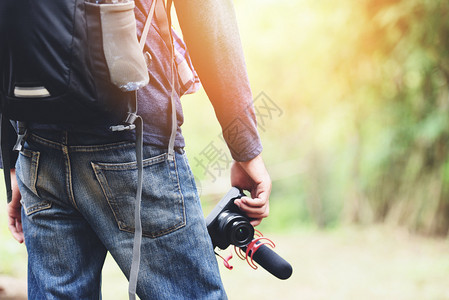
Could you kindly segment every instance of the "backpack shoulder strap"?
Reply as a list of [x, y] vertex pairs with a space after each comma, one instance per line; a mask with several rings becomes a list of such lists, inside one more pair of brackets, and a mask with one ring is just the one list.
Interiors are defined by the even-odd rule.
[[148, 34], [149, 30], [154, 13], [157, 0], [153, 0], [147, 17], [144, 28], [141, 35], [140, 42], [140, 47], [143, 51], [145, 44]]

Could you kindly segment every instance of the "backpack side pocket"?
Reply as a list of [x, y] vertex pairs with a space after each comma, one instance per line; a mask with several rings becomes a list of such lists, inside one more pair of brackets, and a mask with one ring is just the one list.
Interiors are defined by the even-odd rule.
[[99, 76], [104, 79], [108, 78], [112, 83], [123, 91], [133, 91], [148, 84], [149, 78], [147, 67], [143, 53], [140, 48], [137, 38], [135, 15], [134, 14], [134, 2], [111, 4], [98, 4], [92, 3], [85, 1], [86, 9], [89, 49], [93, 59], [94, 68]]

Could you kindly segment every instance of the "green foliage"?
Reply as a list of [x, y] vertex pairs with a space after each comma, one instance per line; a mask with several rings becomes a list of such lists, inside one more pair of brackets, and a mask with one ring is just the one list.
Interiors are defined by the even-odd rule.
[[263, 90], [285, 111], [280, 119], [274, 121], [262, 135], [267, 163], [275, 165], [287, 161], [300, 161], [294, 166], [300, 171], [291, 178], [275, 178], [272, 199], [272, 215], [282, 219], [269, 222], [286, 225], [312, 221], [322, 228], [348, 221], [363, 223], [382, 222], [401, 224], [412, 230], [434, 234], [447, 235], [449, 228], [449, 89], [449, 2], [433, 0], [418, 0], [268, 1], [237, 1], [237, 7], [253, 90]]
[[[447, 164], [449, 120], [448, 113], [448, 99], [447, 54], [449, 22], [445, 21], [448, 13], [449, 5], [442, 1], [368, 1], [362, 1], [360, 7], [367, 23], [358, 34], [360, 38], [354, 49], [365, 49], [355, 62], [370, 64], [372, 69], [376, 70], [371, 76], [365, 77], [358, 73], [353, 78], [353, 89], [363, 84], [370, 93], [372, 98], [366, 110], [373, 109], [382, 116], [370, 118], [367, 123], [364, 116], [357, 122], [360, 132], [372, 121], [381, 124], [371, 134], [388, 142], [384, 144], [371, 145], [366, 151], [375, 151], [380, 154], [374, 164], [365, 171], [369, 179], [363, 189], [364, 195], [373, 211], [374, 219], [380, 221], [388, 220], [406, 225], [415, 230], [447, 235], [449, 227], [448, 195], [445, 186], [442, 168]], [[370, 145], [370, 136], [362, 134], [361, 144]], [[368, 43], [372, 45], [369, 49], [365, 47]], [[355, 162], [361, 167], [360, 162]]]

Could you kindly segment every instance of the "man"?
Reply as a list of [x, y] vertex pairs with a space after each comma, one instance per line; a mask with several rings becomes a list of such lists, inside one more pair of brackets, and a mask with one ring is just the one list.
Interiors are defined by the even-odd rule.
[[[25, 243], [28, 251], [28, 287], [30, 299], [98, 299], [100, 295], [101, 269], [108, 250], [128, 278], [130, 271], [134, 232], [133, 202], [135, 195], [136, 167], [133, 137], [127, 133], [111, 134], [104, 128], [85, 128], [81, 126], [30, 124], [25, 146], [18, 159], [15, 170], [11, 170], [13, 181], [13, 200], [8, 206], [9, 228], [16, 240]], [[180, 94], [176, 95], [176, 109], [178, 126], [175, 144], [175, 161], [167, 160], [166, 148], [170, 134], [170, 54], [167, 46], [160, 37], [156, 20], [150, 31], [146, 47], [152, 58], [149, 70], [151, 79], [149, 85], [138, 92], [139, 114], [144, 118], [144, 181], [142, 207], [142, 222], [143, 230], [142, 253], [137, 292], [141, 299], [222, 299], [226, 298], [191, 172], [183, 149], [184, 143], [180, 127], [183, 121]], [[251, 94], [235, 17], [231, 0], [174, 0], [181, 28], [196, 70], [216, 112], [217, 117], [224, 131], [237, 120], [240, 125], [237, 138], [223, 134], [235, 161], [231, 168], [231, 185], [250, 191], [251, 196], [237, 200], [236, 204], [252, 219], [253, 225], [258, 225], [268, 214], [268, 200], [271, 189], [271, 182], [260, 153], [262, 149], [257, 129]], [[136, 0], [136, 15], [138, 30], [142, 30], [150, 4], [143, 0]]]

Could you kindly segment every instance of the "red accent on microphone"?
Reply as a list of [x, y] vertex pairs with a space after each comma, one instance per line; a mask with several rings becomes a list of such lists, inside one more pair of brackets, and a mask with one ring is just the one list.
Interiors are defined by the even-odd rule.
[[260, 231], [256, 230], [255, 231], [255, 236], [257, 236], [247, 247], [246, 251], [245, 252], [240, 248], [234, 246], [235, 251], [238, 257], [243, 260], [246, 260], [250, 267], [256, 270], [258, 267], [253, 260], [253, 257], [257, 250], [263, 245], [268, 245], [272, 248], [276, 247], [275, 246], [274, 242], [271, 240], [267, 238], [263, 237], [262, 233]]

